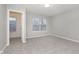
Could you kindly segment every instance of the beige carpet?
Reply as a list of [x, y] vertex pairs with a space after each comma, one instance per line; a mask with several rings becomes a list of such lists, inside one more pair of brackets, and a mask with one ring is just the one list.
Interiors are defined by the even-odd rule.
[[21, 41], [21, 39], [12, 39], [11, 41], [11, 45], [7, 47], [3, 53], [4, 54], [78, 54], [79, 52], [79, 43], [74, 42], [59, 38], [52, 36], [45, 36], [47, 37], [43, 37], [37, 38], [27, 39], [27, 43], [23, 44]]

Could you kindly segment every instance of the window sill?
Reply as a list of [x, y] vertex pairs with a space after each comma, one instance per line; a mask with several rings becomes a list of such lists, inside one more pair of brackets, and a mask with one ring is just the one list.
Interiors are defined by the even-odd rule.
[[48, 32], [46, 31], [31, 31], [34, 33], [44, 32]]

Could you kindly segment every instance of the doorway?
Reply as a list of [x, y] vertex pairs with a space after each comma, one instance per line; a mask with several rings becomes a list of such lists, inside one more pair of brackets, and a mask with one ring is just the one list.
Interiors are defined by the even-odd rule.
[[10, 11], [9, 14], [9, 30], [10, 42], [13, 40], [21, 39], [21, 30], [22, 32], [21, 28], [22, 30], [21, 25], [21, 15], [22, 17], [21, 13], [17, 12]]
[[25, 35], [26, 30], [25, 29], [26, 26], [25, 23], [26, 18], [25, 20], [25, 15], [23, 11], [15, 10], [7, 10], [7, 46], [11, 45], [10, 44], [10, 39], [13, 39], [20, 38], [23, 43], [26, 43], [26, 38], [24, 37]]

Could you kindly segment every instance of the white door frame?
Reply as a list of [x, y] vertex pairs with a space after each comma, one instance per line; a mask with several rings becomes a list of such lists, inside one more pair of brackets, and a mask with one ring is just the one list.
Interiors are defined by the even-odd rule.
[[9, 29], [9, 16], [10, 14], [9, 13], [10, 11], [15, 12], [21, 13], [22, 14], [21, 21], [21, 29], [22, 27], [21, 34], [21, 39], [23, 43], [26, 43], [26, 38], [23, 36], [25, 36], [24, 32], [26, 32], [24, 28], [27, 28], [23, 26], [25, 26], [25, 15], [24, 11], [21, 11], [12, 9], [8, 9], [7, 12], [7, 46], [11, 45], [10, 44], [10, 40]]

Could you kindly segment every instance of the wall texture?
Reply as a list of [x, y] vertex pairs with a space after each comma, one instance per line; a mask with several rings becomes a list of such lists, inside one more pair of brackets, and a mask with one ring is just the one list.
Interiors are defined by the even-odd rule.
[[73, 40], [79, 41], [79, 9], [75, 9], [77, 10], [73, 10], [69, 12], [63, 13], [54, 17], [52, 17], [52, 33], [55, 34], [65, 37], [71, 38]]
[[7, 28], [6, 29], [7, 25], [6, 26], [7, 22], [7, 12], [6, 5], [0, 5], [0, 51], [6, 46], [7, 38], [6, 40], [7, 36], [7, 33], [6, 35], [7, 32], [6, 33]]

